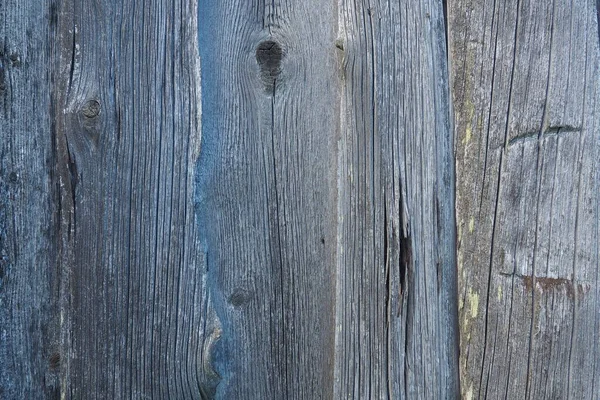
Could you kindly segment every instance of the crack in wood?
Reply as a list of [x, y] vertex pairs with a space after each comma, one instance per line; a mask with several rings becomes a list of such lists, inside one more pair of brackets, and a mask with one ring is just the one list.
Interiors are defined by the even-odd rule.
[[531, 131], [526, 132], [515, 137], [509, 140], [508, 145], [509, 147], [517, 143], [536, 139], [540, 139], [544, 137], [551, 136], [561, 136], [566, 135], [570, 133], [581, 132], [583, 128], [566, 125], [564, 126], [553, 126], [546, 128], [543, 132]]

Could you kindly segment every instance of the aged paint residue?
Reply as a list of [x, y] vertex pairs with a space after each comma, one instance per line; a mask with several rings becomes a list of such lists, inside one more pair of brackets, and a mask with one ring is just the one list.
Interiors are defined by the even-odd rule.
[[479, 299], [479, 295], [476, 291], [475, 293], [471, 288], [469, 290], [468, 297], [471, 314], [472, 319], [473, 318], [477, 317], [478, 313]]
[[471, 331], [469, 325], [470, 320], [469, 319], [468, 315], [465, 315], [464, 321], [462, 326], [463, 330], [463, 338], [465, 339], [466, 343], [470, 343], [471, 337]]
[[516, 274], [500, 273], [500, 275], [510, 277], [515, 277], [521, 280], [525, 290], [530, 291], [536, 290], [541, 293], [552, 291], [563, 291], [566, 295], [568, 297], [572, 299], [582, 297], [590, 291], [591, 287], [590, 283], [575, 283], [572, 279], [537, 276]]
[[497, 290], [498, 296], [498, 301], [501, 301], [502, 299], [502, 286], [499, 285]]
[[469, 232], [472, 233], [473, 233], [475, 225], [475, 222], [474, 217], [471, 217], [469, 223]]
[[458, 224], [457, 241], [458, 245], [457, 256], [457, 264], [458, 274], [459, 278], [464, 278], [463, 275], [463, 253], [461, 248], [462, 236], [462, 229], [463, 221], [461, 220], [462, 221]]
[[465, 145], [469, 143], [471, 139], [472, 135], [472, 129], [470, 125], [471, 124], [468, 124], [465, 131], [465, 136], [463, 140], [463, 144]]
[[[464, 340], [468, 343], [471, 339], [471, 334], [470, 321], [477, 316], [478, 312], [479, 302], [479, 295], [476, 291], [475, 293], [470, 287], [467, 294], [467, 301], [470, 308], [463, 314], [464, 316], [463, 321], [461, 327], [462, 331], [461, 340]], [[462, 311], [464, 307], [465, 303], [464, 299], [459, 297], [459, 310]]]
[[[573, 299], [576, 295], [581, 297], [590, 290], [590, 285], [586, 284], [574, 284], [572, 280], [563, 278], [535, 277], [535, 289], [541, 292], [547, 292], [551, 290], [565, 290], [567, 297]], [[523, 284], [528, 291], [534, 290], [534, 278], [530, 275], [521, 276]]]

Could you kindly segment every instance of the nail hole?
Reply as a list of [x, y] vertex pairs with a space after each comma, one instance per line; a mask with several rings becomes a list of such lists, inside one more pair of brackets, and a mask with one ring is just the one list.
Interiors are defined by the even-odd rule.
[[16, 53], [12, 53], [9, 57], [11, 64], [13, 67], [17, 67], [21, 65], [21, 61], [19, 55]]

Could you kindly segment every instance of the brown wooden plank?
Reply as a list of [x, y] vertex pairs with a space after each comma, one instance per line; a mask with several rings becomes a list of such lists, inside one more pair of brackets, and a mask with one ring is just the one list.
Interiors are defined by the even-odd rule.
[[518, 0], [503, 2], [481, 0], [449, 1], [450, 40], [454, 105], [456, 116], [458, 256], [459, 276], [459, 319], [461, 326], [461, 385], [464, 398], [549, 398], [596, 399], [600, 393], [600, 386], [596, 384], [600, 363], [597, 337], [599, 320], [598, 194], [599, 186], [598, 141], [600, 129], [599, 76], [600, 59], [596, 2], [592, 0]]

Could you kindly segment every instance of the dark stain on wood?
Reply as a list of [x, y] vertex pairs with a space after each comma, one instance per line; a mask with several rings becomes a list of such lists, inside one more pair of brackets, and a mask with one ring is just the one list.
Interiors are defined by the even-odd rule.
[[551, 126], [541, 132], [535, 131], [526, 132], [519, 135], [509, 140], [508, 145], [510, 146], [516, 143], [529, 140], [536, 139], [540, 139], [544, 137], [549, 136], [556, 135], [563, 136], [567, 134], [577, 132], [581, 132], [583, 128], [566, 125], [564, 126]]
[[0, 55], [0, 94], [1, 96], [6, 89], [6, 69], [5, 71], [4, 61]]
[[596, 11], [598, 26], [598, 31], [599, 45], [600, 43], [600, 0], [596, 0]]
[[236, 307], [242, 306], [252, 300], [253, 296], [250, 292], [242, 288], [236, 288], [232, 294], [230, 295], [228, 300], [230, 304]]

